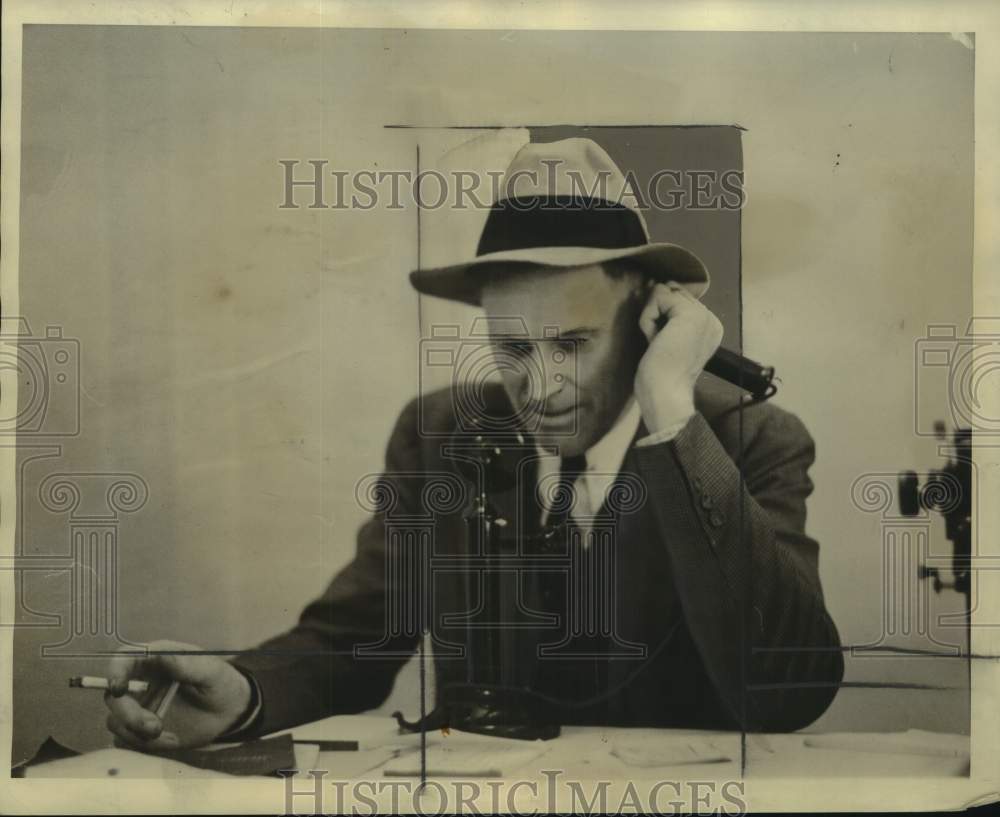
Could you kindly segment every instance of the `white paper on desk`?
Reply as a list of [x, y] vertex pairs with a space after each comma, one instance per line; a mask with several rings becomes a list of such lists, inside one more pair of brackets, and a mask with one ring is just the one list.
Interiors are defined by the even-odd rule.
[[611, 745], [610, 754], [630, 766], [648, 768], [684, 765], [728, 762], [733, 759], [730, 752], [725, 751], [716, 741], [704, 736], [671, 735], [664, 732], [659, 734], [625, 735], [614, 738]]
[[419, 749], [387, 763], [383, 770], [384, 776], [419, 776], [423, 767], [429, 777], [505, 777], [517, 771], [547, 752], [551, 747], [542, 741], [512, 741], [502, 738], [490, 737], [488, 742], [464, 742], [449, 743], [447, 738], [436, 743], [428, 749], [424, 763], [421, 758]]
[[401, 750], [393, 747], [382, 747], [355, 752], [321, 752], [319, 758], [319, 768], [328, 769], [331, 775], [339, 779], [353, 779], [377, 769], [395, 758]]
[[310, 770], [314, 770], [319, 768], [318, 763], [320, 752], [320, 747], [316, 744], [298, 743], [293, 745], [293, 749], [295, 757], [295, 767], [300, 775]]
[[906, 731], [891, 733], [835, 733], [807, 735], [803, 740], [804, 745], [811, 748], [827, 749], [884, 754], [919, 755], [938, 757], [969, 758], [970, 738], [967, 736], [911, 729]]

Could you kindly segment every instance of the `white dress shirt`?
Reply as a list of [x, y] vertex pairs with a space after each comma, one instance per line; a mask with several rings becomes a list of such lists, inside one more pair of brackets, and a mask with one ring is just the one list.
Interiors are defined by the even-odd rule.
[[[586, 451], [586, 471], [579, 476], [574, 484], [575, 498], [571, 513], [575, 523], [585, 529], [589, 527], [589, 520], [601, 509], [608, 490], [617, 479], [627, 451], [638, 430], [642, 415], [637, 402], [633, 396], [629, 401], [609, 431]], [[538, 476], [538, 498], [542, 505], [542, 524], [548, 519], [551, 493], [545, 486], [560, 474], [562, 458], [550, 450], [539, 447]], [[668, 428], [645, 436], [636, 442], [636, 446], [647, 446], [667, 441], [674, 438], [686, 424], [686, 420]], [[584, 536], [583, 540], [586, 544], [590, 537]]]

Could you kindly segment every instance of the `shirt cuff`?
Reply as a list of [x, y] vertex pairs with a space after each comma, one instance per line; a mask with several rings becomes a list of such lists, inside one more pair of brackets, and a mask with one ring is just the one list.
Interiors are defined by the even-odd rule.
[[674, 439], [685, 427], [691, 418], [689, 417], [662, 430], [647, 435], [635, 442], [636, 447], [644, 447], [656, 445]]
[[257, 680], [249, 673], [236, 666], [250, 684], [251, 694], [250, 700], [245, 711], [231, 728], [216, 738], [216, 742], [231, 742], [241, 740], [244, 733], [248, 732], [255, 724], [260, 714], [262, 707], [262, 694]]

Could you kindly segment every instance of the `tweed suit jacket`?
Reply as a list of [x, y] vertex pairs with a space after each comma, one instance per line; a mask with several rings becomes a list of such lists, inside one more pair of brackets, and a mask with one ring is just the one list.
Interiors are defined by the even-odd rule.
[[[768, 402], [739, 408], [740, 391], [705, 374], [695, 390], [696, 414], [672, 441], [629, 448], [620, 473], [645, 485], [643, 506], [613, 519], [619, 542], [614, 558], [615, 642], [627, 655], [607, 664], [604, 695], [594, 703], [557, 700], [563, 682], [590, 670], [593, 660], [567, 660], [540, 676], [531, 659], [539, 634], [524, 636], [528, 651], [513, 657], [505, 681], [534, 688], [553, 697], [552, 713], [563, 722], [789, 731], [807, 726], [828, 708], [842, 679], [843, 662], [837, 630], [826, 609], [818, 572], [818, 543], [806, 534], [806, 500], [814, 488], [807, 472], [814, 459], [814, 442], [798, 417]], [[324, 594], [305, 608], [296, 627], [233, 661], [258, 685], [262, 706], [244, 736], [266, 733], [330, 715], [371, 710], [387, 699], [398, 671], [416, 649], [419, 626], [399, 626], [399, 606], [424, 604], [421, 620], [434, 637], [434, 664], [439, 698], [449, 683], [469, 677], [468, 658], [455, 657], [466, 631], [453, 617], [467, 611], [460, 571], [439, 571], [431, 581], [398, 568], [400, 542], [390, 544], [401, 520], [418, 520], [421, 530], [432, 530], [431, 550], [442, 560], [468, 553], [467, 505], [442, 502], [437, 513], [428, 511], [427, 481], [443, 475], [446, 485], [457, 485], [455, 462], [442, 454], [450, 431], [456, 427], [456, 392], [445, 390], [413, 400], [402, 413], [389, 440], [379, 488], [392, 499], [378, 507], [358, 533], [356, 556], [332, 581]], [[515, 519], [520, 486], [494, 498], [501, 513]], [[636, 441], [647, 433], [640, 425]]]

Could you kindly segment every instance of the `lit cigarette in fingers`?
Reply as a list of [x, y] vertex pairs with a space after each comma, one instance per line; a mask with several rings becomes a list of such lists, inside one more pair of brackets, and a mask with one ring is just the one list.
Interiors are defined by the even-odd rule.
[[[74, 688], [106, 690], [110, 689], [110, 684], [107, 678], [91, 676], [78, 676], [69, 678], [69, 687]], [[149, 690], [149, 686], [148, 682], [139, 680], [129, 680], [127, 686], [127, 692], [134, 693], [143, 693]]]

